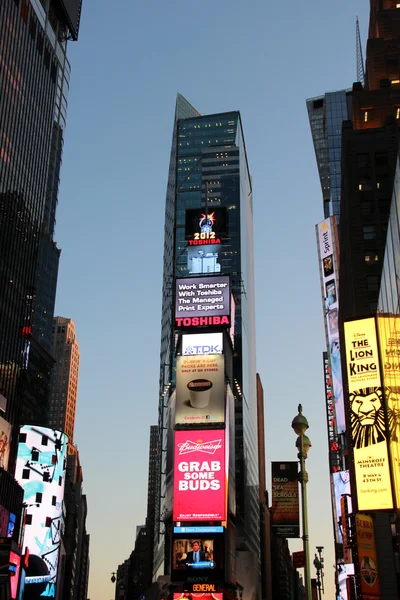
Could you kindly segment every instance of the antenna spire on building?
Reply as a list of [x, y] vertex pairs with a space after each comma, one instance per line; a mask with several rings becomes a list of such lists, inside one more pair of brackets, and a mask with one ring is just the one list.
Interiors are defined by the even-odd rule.
[[362, 50], [360, 33], [358, 15], [356, 18], [356, 45], [357, 67], [357, 82], [361, 82], [364, 87], [365, 84], [365, 74], [363, 57]]

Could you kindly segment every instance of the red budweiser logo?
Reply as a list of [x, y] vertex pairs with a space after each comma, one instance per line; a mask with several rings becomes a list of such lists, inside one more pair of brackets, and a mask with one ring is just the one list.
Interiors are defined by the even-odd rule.
[[207, 454], [214, 455], [217, 450], [222, 448], [222, 439], [215, 440], [206, 442], [196, 442], [188, 440], [186, 442], [178, 443], [179, 455], [182, 455], [194, 452], [202, 452]]

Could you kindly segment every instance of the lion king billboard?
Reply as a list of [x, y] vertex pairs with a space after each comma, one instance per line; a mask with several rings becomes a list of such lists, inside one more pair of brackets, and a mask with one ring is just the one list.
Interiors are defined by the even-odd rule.
[[367, 318], [344, 323], [345, 346], [348, 383], [348, 395], [352, 448], [353, 446], [358, 506], [358, 510], [380, 510], [393, 508], [393, 503], [388, 455], [387, 434], [385, 422], [384, 399], [380, 368], [375, 318]]

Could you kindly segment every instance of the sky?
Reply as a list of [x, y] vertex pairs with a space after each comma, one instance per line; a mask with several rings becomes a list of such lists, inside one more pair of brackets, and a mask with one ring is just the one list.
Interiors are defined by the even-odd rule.
[[[144, 523], [146, 513], [149, 427], [157, 422], [164, 214], [165, 198], [176, 95], [180, 91], [201, 114], [240, 110], [253, 186], [256, 299], [257, 369], [264, 385], [267, 478], [270, 491], [270, 461], [296, 460], [295, 435], [290, 427], [300, 401], [310, 426], [308, 433], [312, 443], [307, 462], [311, 557], [317, 545], [324, 545], [326, 597], [333, 597], [334, 557], [329, 482], [322, 354], [325, 346], [315, 232], [315, 224], [323, 219], [322, 197], [306, 109], [305, 99], [330, 91], [351, 87], [356, 78], [356, 15], [359, 19], [364, 49], [367, 35], [369, 8], [368, 0], [261, 1], [205, 0], [201, 3], [185, 0], [134, 2], [127, 0], [84, 0], [79, 41], [68, 46], [72, 71], [55, 240], [62, 249], [55, 314], [74, 319], [81, 353], [75, 442], [79, 448], [88, 503], [88, 531], [91, 537], [89, 599], [104, 600], [115, 598], [111, 575], [134, 548], [136, 525]], [[301, 540], [293, 541], [290, 548], [301, 549]]]

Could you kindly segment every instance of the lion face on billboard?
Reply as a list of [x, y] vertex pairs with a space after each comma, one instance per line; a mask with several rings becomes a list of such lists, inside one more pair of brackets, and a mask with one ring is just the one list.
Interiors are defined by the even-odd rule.
[[382, 399], [382, 388], [377, 387], [375, 388], [365, 388], [357, 390], [349, 394], [351, 425], [353, 444], [354, 448], [361, 448], [384, 441], [386, 438], [384, 414]]

